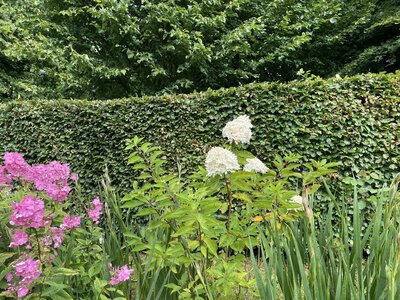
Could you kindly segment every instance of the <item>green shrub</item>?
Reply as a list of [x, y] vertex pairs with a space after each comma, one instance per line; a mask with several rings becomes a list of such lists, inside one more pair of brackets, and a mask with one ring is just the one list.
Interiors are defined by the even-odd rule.
[[[117, 226], [123, 230], [125, 240], [124, 244], [132, 253], [143, 253], [142, 264], [147, 266], [150, 271], [169, 273], [166, 286], [169, 290], [171, 299], [248, 299], [247, 296], [255, 294], [255, 282], [246, 268], [247, 256], [251, 247], [260, 245], [260, 234], [270, 228], [278, 230], [285, 224], [293, 222], [300, 217], [311, 212], [307, 199], [317, 191], [324, 176], [333, 173], [336, 164], [323, 161], [303, 165], [307, 172], [300, 173], [296, 171], [301, 167], [298, 156], [290, 155], [283, 157], [278, 156], [270, 169], [248, 152], [239, 149], [241, 145], [234, 143], [223, 148], [215, 147], [208, 152], [205, 167], [182, 179], [166, 170], [162, 151], [150, 143], [143, 143], [139, 137], [128, 141], [127, 150], [131, 151], [128, 162], [134, 170], [140, 171], [140, 176], [136, 177], [131, 190], [121, 201], [122, 207], [112, 202], [110, 211], [116, 212], [136, 208], [137, 212], [134, 217], [149, 217], [148, 223], [139, 229], [129, 228], [130, 220], [126, 218], [117, 218]], [[291, 189], [293, 181], [299, 182], [298, 189]], [[236, 132], [244, 127], [235, 125]]]
[[81, 178], [81, 183], [86, 190], [94, 190], [107, 165], [113, 185], [128, 190], [133, 175], [126, 164], [126, 155], [122, 141], [135, 135], [141, 136], [165, 150], [170, 166], [174, 166], [181, 173], [190, 172], [201, 163], [208, 146], [222, 142], [221, 129], [228, 120], [240, 114], [248, 114], [255, 127], [251, 145], [247, 148], [268, 163], [275, 155], [291, 152], [301, 155], [305, 160], [325, 158], [330, 161], [342, 162], [339, 173], [346, 176], [364, 170], [377, 169], [387, 179], [391, 178], [399, 163], [400, 151], [398, 130], [400, 123], [400, 73], [392, 74], [371, 74], [347, 78], [323, 80], [318, 78], [307, 78], [302, 82], [252, 84], [241, 87], [184, 95], [122, 99], [105, 101], [80, 101], [62, 100], [30, 102], [15, 101], [0, 105], [0, 153], [7, 151], [20, 151], [30, 162], [43, 162], [58, 160], [68, 162]]
[[[367, 228], [362, 230], [366, 215], [361, 208], [356, 184], [348, 195], [352, 200], [353, 208], [342, 206], [325, 184], [330, 199], [329, 212], [324, 214], [323, 227], [315, 227], [313, 207], [317, 202], [316, 196], [319, 183], [325, 183], [324, 175], [331, 174], [333, 164], [314, 162], [306, 167], [310, 170], [301, 174], [294, 171], [301, 166], [294, 161], [299, 157], [287, 157], [273, 162], [273, 167], [263, 174], [238, 171], [207, 178], [204, 167], [184, 181], [166, 170], [162, 151], [148, 143], [142, 143], [140, 139], [134, 138], [128, 142], [129, 164], [141, 173], [134, 182], [132, 191], [119, 201], [112, 197], [104, 195], [110, 211], [107, 215], [105, 243], [106, 249], [118, 249], [118, 243], [126, 245], [124, 251], [137, 254], [140, 259], [135, 261], [136, 279], [135, 291], [137, 299], [144, 299], [146, 295], [152, 299], [365, 299], [398, 299], [400, 276], [399, 224], [398, 220], [400, 195], [398, 191], [399, 175], [394, 179], [391, 186], [379, 189], [377, 205]], [[131, 226], [132, 208], [138, 208], [136, 216], [150, 216], [150, 222], [143, 227]], [[304, 211], [294, 203], [290, 197], [300, 192], [291, 189], [290, 182], [294, 178], [299, 184]], [[242, 203], [247, 209], [230, 213], [228, 207], [233, 199], [237, 203]], [[249, 155], [240, 151], [235, 151], [240, 163], [241, 155]], [[346, 218], [350, 209], [354, 210], [352, 219]], [[334, 211], [340, 216], [334, 220]], [[257, 257], [253, 249], [258, 250]]]

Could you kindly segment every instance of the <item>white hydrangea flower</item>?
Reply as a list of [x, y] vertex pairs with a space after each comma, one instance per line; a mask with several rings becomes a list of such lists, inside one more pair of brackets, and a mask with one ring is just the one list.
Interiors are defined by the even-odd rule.
[[213, 147], [208, 153], [205, 161], [207, 172], [208, 170], [208, 176], [213, 176], [217, 174], [225, 174], [229, 172], [235, 171], [241, 169], [237, 159], [236, 155], [230, 151], [225, 149], [221, 147]]
[[243, 168], [244, 171], [250, 172], [254, 172], [263, 174], [269, 171], [269, 168], [265, 166], [265, 165], [262, 161], [257, 158], [253, 158], [249, 159], [246, 159], [247, 163]]
[[242, 115], [233, 120], [228, 122], [225, 126], [222, 131], [222, 136], [226, 138], [231, 142], [244, 143], [250, 143], [251, 136], [252, 136], [251, 128], [253, 127], [251, 123], [250, 118], [246, 115]]

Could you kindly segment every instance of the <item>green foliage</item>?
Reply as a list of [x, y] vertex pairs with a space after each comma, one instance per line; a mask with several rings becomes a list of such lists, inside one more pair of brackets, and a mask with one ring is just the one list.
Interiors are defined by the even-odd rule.
[[[400, 174], [395, 178], [391, 186], [371, 191], [377, 195], [371, 222], [364, 228], [367, 217], [358, 198], [359, 188], [369, 190], [370, 178], [384, 181], [379, 173], [371, 173], [365, 182], [358, 179], [345, 179], [353, 188], [351, 206], [343, 203], [329, 189], [326, 177], [332, 174], [334, 164], [312, 160], [302, 168], [297, 155], [277, 156], [268, 173], [262, 174], [239, 171], [221, 176], [207, 177], [203, 168], [191, 176], [180, 176], [171, 173], [166, 163], [165, 155], [159, 148], [138, 138], [128, 140], [126, 149], [132, 152], [129, 157], [131, 172], [138, 172], [130, 192], [121, 201], [107, 176], [99, 195], [104, 202], [104, 212], [101, 219], [103, 228], [96, 227], [89, 221], [66, 237], [62, 247], [55, 250], [54, 268], [44, 268], [44, 281], [38, 281], [30, 299], [158, 299], [163, 300], [186, 299], [356, 299], [398, 299], [400, 278], [399, 215], [399, 192]], [[6, 289], [4, 278], [8, 264], [18, 252], [8, 248], [9, 233], [5, 230], [12, 201], [18, 201], [27, 191], [3, 189], [0, 194], [0, 289]], [[134, 279], [114, 288], [108, 286], [107, 260], [114, 264], [134, 266]], [[329, 211], [323, 218], [322, 226], [316, 228], [313, 209], [317, 204], [320, 185], [324, 185], [330, 198]], [[70, 207], [70, 213], [82, 212], [88, 202], [78, 185], [72, 196], [77, 198]], [[148, 214], [150, 222], [144, 226], [139, 226], [132, 220]], [[299, 205], [289, 200], [301, 190], [304, 212]], [[239, 158], [251, 156], [247, 151], [235, 150]], [[354, 210], [351, 221], [347, 216], [349, 210]], [[334, 213], [340, 216], [336, 220]], [[255, 215], [262, 219], [256, 220]]]
[[57, 0], [0, 0], [0, 99], [39, 99], [72, 98], [107, 99], [120, 97], [200, 90], [241, 85], [245, 83], [276, 80], [286, 81], [295, 79], [297, 71], [302, 68], [315, 74], [325, 76], [340, 73], [351, 74], [368, 71], [394, 71], [399, 64], [399, 34], [398, 9], [394, 0], [385, 1], [365, 0], [299, 0], [265, 0], [187, 0], [146, 1], [124, 0], [65, 1]]
[[[304, 197], [306, 212], [289, 212], [296, 206], [283, 199], [291, 193], [290, 188], [277, 189], [282, 181], [297, 180], [298, 174], [293, 170], [296, 157], [279, 158], [274, 163], [275, 168], [264, 175], [253, 174], [251, 179], [243, 177], [243, 172], [237, 172], [242, 182], [235, 187], [234, 179], [235, 173], [225, 177], [206, 178], [202, 169], [185, 181], [165, 171], [161, 152], [157, 148], [134, 137], [128, 144], [128, 149], [133, 152], [130, 156], [131, 166], [142, 171], [142, 176], [133, 185], [133, 189], [121, 202], [113, 200], [109, 204], [114, 224], [105, 231], [115, 231], [115, 227], [123, 229], [117, 233], [128, 252], [138, 253], [140, 259], [136, 261], [136, 276], [140, 279], [135, 287], [136, 299], [233, 299], [362, 299], [366, 296], [371, 299], [398, 299], [398, 292], [400, 260], [398, 209], [400, 197], [398, 190], [399, 177], [395, 178], [391, 186], [379, 189], [372, 220], [365, 229], [363, 224], [369, 216], [363, 212], [358, 196], [358, 186], [367, 186], [368, 182], [354, 181], [351, 205], [342, 206], [339, 199], [334, 196], [326, 185], [330, 200], [329, 211], [323, 216], [322, 227], [315, 227], [313, 206], [317, 205], [317, 193]], [[312, 162], [311, 172], [301, 174], [303, 191], [313, 190], [312, 186], [326, 181], [319, 176], [333, 172], [325, 162]], [[233, 211], [231, 217], [235, 222], [229, 223], [223, 216], [227, 216], [226, 208], [229, 198], [226, 182], [246, 196], [234, 199], [246, 207], [246, 211]], [[249, 210], [263, 215], [264, 219], [256, 227], [251, 220], [241, 223]], [[136, 228], [130, 220], [144, 214], [152, 216], [147, 226]], [[277, 206], [268, 206], [274, 189], [281, 198]], [[244, 248], [229, 249], [239, 244], [231, 242], [235, 236], [243, 239]], [[269, 208], [267, 213], [258, 205], [260, 198]], [[121, 211], [130, 213], [133, 208], [138, 208], [136, 215], [129, 214], [129, 219]], [[347, 219], [348, 211], [354, 209], [352, 219]], [[232, 235], [230, 247], [225, 243]], [[339, 215], [339, 219], [335, 219], [334, 212]], [[284, 180], [279, 175], [287, 174]]]
[[106, 167], [113, 184], [121, 190], [128, 190], [133, 177], [125, 161], [126, 155], [122, 141], [134, 135], [140, 135], [164, 149], [168, 166], [172, 167], [181, 175], [193, 170], [204, 162], [204, 154], [210, 145], [222, 142], [221, 130], [227, 121], [240, 114], [248, 114], [254, 126], [254, 142], [247, 148], [269, 165], [275, 155], [291, 152], [301, 155], [305, 161], [326, 159], [342, 163], [338, 170], [341, 177], [365, 174], [374, 169], [381, 172], [387, 181], [397, 170], [400, 154], [398, 135], [400, 120], [399, 113], [400, 73], [357, 76], [349, 78], [322, 80], [317, 78], [283, 84], [276, 83], [247, 85], [242, 87], [184, 95], [122, 99], [106, 101], [55, 101], [9, 102], [0, 106], [0, 152], [17, 151], [24, 154], [27, 160], [33, 162], [66, 161], [78, 174], [85, 191], [94, 190]]
[[[132, 151], [128, 161], [133, 170], [139, 170], [140, 174], [132, 184], [132, 191], [121, 200], [121, 209], [138, 209], [133, 218], [149, 217], [149, 222], [136, 233], [129, 230], [123, 233], [132, 252], [144, 252], [143, 263], [154, 272], [161, 269], [170, 272], [168, 285], [173, 299], [227, 299], [234, 297], [241, 299], [254, 292], [254, 281], [245, 269], [246, 255], [253, 246], [259, 246], [260, 233], [265, 232], [266, 228], [280, 228], [283, 224], [290, 223], [303, 214], [304, 206], [307, 215], [310, 211], [306, 199], [303, 206], [293, 202], [292, 197], [302, 193], [304, 200], [318, 190], [323, 176], [334, 172], [333, 168], [336, 164], [323, 161], [303, 165], [309, 170], [300, 174], [297, 170], [302, 168], [298, 163], [299, 157], [294, 155], [279, 157], [274, 162], [275, 167], [264, 174], [259, 174], [254, 172], [238, 171], [208, 177], [205, 169], [201, 168], [189, 177], [182, 178], [170, 173], [164, 168], [165, 160], [161, 158], [164, 154], [160, 149], [136, 137], [128, 141], [126, 149]], [[299, 182], [300, 190], [290, 189], [294, 180]], [[238, 157], [242, 156], [240, 150], [236, 150]]]
[[345, 64], [343, 68], [340, 72], [343, 74], [350, 74], [372, 72], [376, 72], [381, 70], [394, 71], [399, 69], [400, 45], [400, 6], [396, 4], [396, 0], [382, 0], [375, 9], [375, 13], [371, 15], [370, 21], [365, 24], [361, 35], [359, 34], [360, 30], [347, 37], [347, 42], [354, 41], [349, 48], [349, 52], [345, 56]]
[[[397, 176], [390, 187], [384, 188], [379, 191], [378, 199], [372, 219], [367, 228], [363, 229], [363, 224], [366, 216], [360, 208], [358, 197], [358, 189], [354, 185], [353, 200], [354, 215], [349, 221], [346, 217], [349, 207], [340, 207], [336, 198], [332, 196], [328, 214], [324, 217], [323, 226], [316, 230], [313, 218], [300, 219], [296, 222], [285, 226], [279, 234], [270, 229], [267, 235], [261, 236], [262, 244], [262, 260], [257, 260], [253, 253], [251, 257], [261, 299], [389, 299], [394, 300], [400, 297], [398, 286], [400, 284], [399, 209], [400, 195], [398, 191], [399, 178]], [[341, 216], [338, 223], [333, 219], [333, 210]], [[354, 241], [350, 235], [351, 225], [354, 231]]]

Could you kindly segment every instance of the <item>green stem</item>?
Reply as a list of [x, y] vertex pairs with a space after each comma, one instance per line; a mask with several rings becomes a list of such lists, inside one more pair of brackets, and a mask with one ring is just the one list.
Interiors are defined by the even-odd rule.
[[[230, 231], [230, 223], [232, 204], [232, 199], [233, 201], [232, 192], [230, 186], [230, 184], [225, 174], [224, 173], [224, 178], [225, 186], [227, 193], [228, 202], [227, 221], [226, 227], [227, 229], [227, 233], [231, 232]], [[226, 253], [227, 257], [230, 257], [231, 255], [231, 250], [229, 246], [226, 249]]]
[[[38, 248], [38, 255], [40, 262], [42, 262], [41, 249], [39, 239], [38, 232], [36, 228], [34, 229], [36, 241]], [[40, 287], [39, 299], [41, 298], [43, 290], [43, 285], [45, 280], [45, 276], [43, 276], [41, 281], [42, 283]]]
[[227, 193], [228, 203], [227, 220], [227, 230], [229, 233], [230, 221], [231, 212], [232, 204], [232, 193], [230, 188], [230, 184], [228, 180], [227, 179], [226, 175], [224, 173], [224, 178], [225, 186]]
[[42, 261], [41, 254], [41, 250], [39, 240], [37, 229], [36, 228], [34, 229], [36, 241], [38, 246], [38, 256], [40, 261]]

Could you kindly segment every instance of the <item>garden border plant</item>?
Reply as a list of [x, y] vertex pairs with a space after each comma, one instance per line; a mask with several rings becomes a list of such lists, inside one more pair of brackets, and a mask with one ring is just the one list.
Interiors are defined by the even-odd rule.
[[[94, 225], [99, 223], [104, 206], [98, 197], [89, 203], [83, 203], [82, 207], [77, 208], [77, 203], [70, 203], [72, 187], [71, 183], [78, 180], [77, 175], [71, 172], [68, 165], [54, 161], [47, 164], [29, 165], [20, 153], [14, 152], [7, 152], [4, 156], [4, 166], [0, 164], [0, 238], [12, 241], [7, 248], [0, 244], [0, 261], [7, 264], [0, 266], [0, 297], [32, 299], [69, 299], [85, 297], [108, 299], [104, 294], [119, 293], [123, 292], [107, 285], [115, 286], [121, 282], [129, 280], [132, 270], [126, 265], [119, 268], [113, 267], [112, 263], [105, 264], [108, 258], [96, 243], [103, 237], [100, 227]], [[110, 274], [103, 270], [107, 268], [112, 277], [108, 282], [102, 278], [92, 276], [103, 271], [101, 275], [110, 278]], [[86, 284], [94, 282], [94, 288], [81, 287], [86, 280]], [[69, 276], [81, 277], [72, 285]], [[79, 210], [81, 214], [70, 213]], [[95, 261], [94, 266], [90, 263]]]

